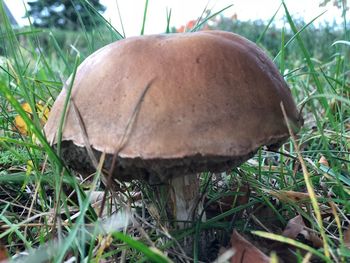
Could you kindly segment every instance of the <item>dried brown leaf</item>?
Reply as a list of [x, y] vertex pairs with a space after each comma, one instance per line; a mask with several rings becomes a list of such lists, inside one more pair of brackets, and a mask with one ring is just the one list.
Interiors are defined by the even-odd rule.
[[329, 163], [327, 159], [322, 155], [319, 160], [318, 163], [323, 165], [327, 167], [329, 167]]
[[305, 224], [301, 216], [299, 215], [289, 220], [289, 221], [285, 229], [282, 234], [284, 236], [292, 239], [296, 239], [296, 238], [304, 229], [306, 225]]
[[323, 246], [323, 241], [318, 235], [314, 233], [309, 231], [308, 233], [307, 231], [308, 235], [307, 237], [306, 235], [306, 239], [311, 242], [312, 246], [315, 248], [322, 248]]
[[237, 202], [236, 206], [239, 206], [247, 204], [249, 202], [250, 194], [251, 193], [250, 188], [248, 184], [244, 185], [243, 185], [239, 188], [239, 192], [243, 193], [243, 195], [239, 195], [237, 199]]
[[289, 220], [289, 221], [285, 229], [282, 234], [284, 236], [292, 239], [296, 239], [301, 235], [311, 245], [315, 248], [319, 248], [323, 246], [323, 242], [321, 238], [316, 234], [315, 233], [308, 230], [303, 220], [301, 215], [299, 215]]
[[250, 262], [259, 263], [268, 263], [270, 262], [270, 258], [263, 253], [257, 248], [252, 244], [244, 238], [235, 230], [234, 230], [231, 237], [231, 246], [235, 253], [232, 257], [230, 261], [232, 263], [252, 263]]
[[348, 248], [350, 249], [350, 227], [346, 229], [343, 234], [344, 236], [344, 245]]
[[[270, 194], [276, 197], [281, 201], [286, 202], [292, 202], [309, 203], [310, 201], [310, 197], [309, 193], [292, 191], [268, 191]], [[320, 196], [316, 196], [317, 198]]]
[[8, 262], [8, 258], [9, 259], [7, 250], [5, 246], [0, 244], [0, 263], [3, 263]]

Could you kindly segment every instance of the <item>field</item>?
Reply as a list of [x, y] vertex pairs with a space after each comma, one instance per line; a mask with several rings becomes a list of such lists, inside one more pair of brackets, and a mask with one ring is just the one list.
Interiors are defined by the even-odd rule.
[[[15, 28], [10, 25], [0, 1], [0, 106], [0, 260], [11, 260], [18, 262], [190, 262], [211, 262], [218, 258], [219, 262], [250, 262], [247, 257], [262, 257], [261, 262], [350, 262], [350, 231], [349, 227], [350, 203], [350, 85], [349, 81], [350, 35], [347, 11], [344, 7], [342, 24], [328, 24], [318, 27], [313, 25], [314, 21], [294, 21], [285, 4], [281, 4], [279, 12], [284, 12], [286, 21], [285, 28], [276, 28], [271, 21], [258, 21], [244, 22], [206, 11], [185, 30], [192, 31], [218, 29], [238, 33], [257, 43], [275, 63], [287, 82], [304, 119], [303, 128], [274, 153], [261, 148], [253, 158], [239, 167], [221, 174], [202, 173], [199, 177], [207, 220], [198, 219], [184, 228], [173, 229], [161, 204], [156, 202], [152, 187], [138, 181], [117, 184], [118, 191], [111, 193], [109, 185], [103, 186], [101, 168], [87, 181], [65, 166], [60, 152], [50, 146], [42, 130], [51, 108], [65, 81], [86, 57], [101, 47], [123, 38], [123, 34], [93, 11], [91, 15], [99, 16], [99, 24], [88, 31], [82, 23], [80, 32], [32, 27]], [[238, 237], [236, 232], [250, 242], [250, 247]], [[164, 25], [168, 33], [175, 32], [169, 25]], [[243, 261], [236, 261], [239, 254]]]

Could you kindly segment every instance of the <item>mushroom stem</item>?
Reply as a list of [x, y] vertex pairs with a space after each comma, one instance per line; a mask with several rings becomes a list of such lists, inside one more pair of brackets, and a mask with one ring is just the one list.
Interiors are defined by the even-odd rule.
[[171, 210], [172, 216], [176, 221], [181, 221], [176, 224], [179, 228], [184, 228], [186, 223], [185, 221], [192, 221], [198, 214], [202, 212], [203, 208], [202, 204], [199, 199], [200, 199], [199, 179], [196, 174], [190, 174], [188, 175], [175, 177], [170, 179], [168, 184], [169, 188], [169, 205]]

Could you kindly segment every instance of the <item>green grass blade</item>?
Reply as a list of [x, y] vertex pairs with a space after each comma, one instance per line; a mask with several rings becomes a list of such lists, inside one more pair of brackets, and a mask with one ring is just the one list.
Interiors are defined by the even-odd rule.
[[35, 145], [35, 144], [24, 141], [22, 141], [6, 137], [4, 137], [0, 136], [0, 143], [5, 142], [21, 146], [23, 146], [38, 150], [42, 150], [42, 149], [39, 145]]
[[[294, 25], [293, 33], [294, 31], [294, 35], [285, 43], [284, 48], [285, 49], [296, 39], [302, 42], [302, 41], [299, 35], [304, 31], [311, 25], [327, 11], [325, 11], [323, 12], [314, 18], [309, 22], [304, 25], [301, 29], [297, 31], [296, 27]], [[281, 54], [281, 51], [279, 51], [273, 60], [275, 61]], [[290, 17], [291, 20], [289, 21], [294, 24], [294, 23]], [[309, 57], [311, 56], [307, 53], [304, 53], [305, 56], [305, 54], [308, 55]]]
[[272, 17], [271, 17], [268, 23], [264, 29], [262, 33], [261, 33], [256, 41], [257, 44], [259, 44], [264, 37], [267, 31], [274, 20], [280, 9], [282, 5], [281, 3]]
[[345, 45], [350, 46], [350, 41], [340, 40], [339, 41], [335, 41], [331, 46], [333, 46], [341, 44]]
[[139, 251], [145, 255], [151, 262], [162, 263], [168, 263], [172, 261], [163, 255], [160, 251], [150, 248], [142, 243], [133, 239], [130, 237], [126, 235], [121, 232], [115, 232], [111, 234], [116, 238], [122, 241], [127, 244], [131, 247]]
[[285, 29], [283, 26], [281, 34], [281, 51], [280, 49], [281, 54], [280, 59], [279, 68], [281, 75], [284, 75], [285, 69]]
[[166, 31], [165, 31], [167, 34], [171, 32], [170, 27], [170, 23], [172, 11], [171, 7], [168, 11], [168, 7], [166, 10], [166, 19], [167, 23], [166, 27]]
[[100, 14], [88, 0], [84, 0], [85, 4], [91, 8], [91, 9], [98, 18], [103, 21], [114, 34], [117, 40], [123, 39], [124, 37], [111, 23], [104, 18], [102, 14]]
[[146, 0], [145, 3], [144, 11], [143, 16], [142, 24], [141, 33], [139, 34], [144, 35], [145, 28], [147, 15], [148, 6], [149, 0]]
[[224, 8], [218, 11], [211, 15], [210, 15], [204, 19], [203, 20], [203, 21], [198, 20], [197, 24], [193, 28], [192, 30], [191, 28], [191, 32], [195, 32], [199, 30], [201, 27], [202, 26], [206, 23], [211, 19], [233, 6], [234, 5], [229, 5]]
[[282, 236], [271, 233], [260, 231], [252, 231], [252, 234], [256, 235], [260, 237], [266, 238], [272, 240], [277, 241], [288, 244], [293, 246], [304, 250], [311, 253], [316, 256], [327, 262], [331, 263], [332, 262], [329, 258], [325, 257], [322, 253], [315, 249], [309, 246], [292, 239]]

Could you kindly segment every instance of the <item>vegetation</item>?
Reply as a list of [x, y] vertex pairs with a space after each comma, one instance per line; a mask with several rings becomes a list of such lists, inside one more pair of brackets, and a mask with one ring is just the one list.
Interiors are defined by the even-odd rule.
[[[291, 39], [294, 35], [293, 31], [285, 28], [277, 28], [276, 25], [270, 25], [269, 29], [264, 34], [263, 39], [261, 36], [266, 27], [266, 22], [260, 20], [250, 21], [242, 21], [232, 18], [222, 16], [218, 16], [216, 19], [212, 20], [208, 28], [211, 29], [218, 29], [236, 33], [244, 36], [254, 42], [256, 42], [261, 46], [269, 53], [271, 57], [275, 57], [281, 49], [282, 38], [283, 36], [285, 42]], [[340, 39], [344, 36], [344, 31], [342, 27], [334, 22], [331, 24], [327, 22], [316, 27], [316, 26], [312, 24], [308, 25], [306, 30], [303, 31], [302, 36], [303, 42], [311, 57], [321, 61], [329, 60], [334, 54], [334, 49], [329, 47], [335, 40]], [[293, 41], [290, 47], [285, 50], [285, 61], [293, 61], [300, 58], [298, 50], [298, 43]], [[297, 20], [292, 22], [294, 22], [297, 28], [301, 28], [305, 25], [304, 21]], [[317, 44], [315, 44], [315, 39], [317, 39]], [[282, 35], [282, 30], [284, 31]]]
[[80, 29], [82, 26], [88, 29], [92, 28], [97, 26], [99, 21], [96, 17], [91, 11], [100, 12], [105, 11], [105, 7], [99, 3], [99, 0], [93, 0], [88, 3], [90, 4], [80, 1], [68, 1], [46, 0], [33, 0], [27, 2], [30, 8], [28, 11], [28, 15], [33, 18], [33, 25], [37, 27], [50, 28], [56, 27], [61, 29], [76, 30]]
[[[207, 220], [203, 222], [198, 221], [190, 228], [170, 233], [152, 201], [152, 191], [138, 182], [121, 185], [118, 194], [108, 194], [107, 205], [110, 209], [99, 217], [100, 200], [90, 201], [95, 190], [105, 191], [100, 184], [100, 170], [89, 182], [83, 181], [63, 165], [58, 153], [50, 147], [42, 132], [45, 109], [50, 108], [63, 83], [83, 59], [103, 45], [122, 38], [122, 35], [92, 9], [86, 11], [98, 18], [98, 22], [88, 30], [80, 22], [78, 32], [64, 31], [56, 29], [40, 29], [33, 27], [13, 29], [6, 18], [0, 26], [0, 35], [4, 55], [0, 59], [0, 259], [6, 250], [14, 261], [38, 262], [71, 260], [93, 262], [125, 260], [129, 262], [165, 262], [186, 257], [178, 246], [189, 236], [195, 236], [195, 244], [191, 256], [196, 260], [211, 261], [217, 258], [219, 247], [230, 247], [229, 241], [233, 227], [273, 259], [275, 255], [287, 262], [348, 262], [350, 258], [350, 232], [348, 228], [350, 211], [350, 138], [349, 59], [350, 41], [345, 9], [343, 25], [325, 25], [319, 28], [301, 21], [294, 21], [288, 11], [288, 7], [283, 5], [280, 11], [285, 11], [287, 25], [280, 29], [262, 21], [244, 22], [219, 16], [212, 18], [207, 24], [210, 29], [218, 28], [239, 33], [258, 43], [269, 53], [286, 79], [305, 119], [305, 125], [296, 138], [287, 142], [278, 152], [268, 152], [263, 149], [251, 160], [240, 167], [221, 175], [206, 173], [201, 175], [202, 190], [206, 197]], [[291, 219], [299, 221], [292, 226], [293, 234], [286, 234], [285, 230]], [[25, 125], [26, 132], [22, 132], [16, 120], [20, 115]], [[0, 16], [6, 16], [0, 0]], [[195, 23], [192, 30], [197, 29], [205, 24]], [[27, 103], [31, 110], [24, 110], [23, 103]]]

